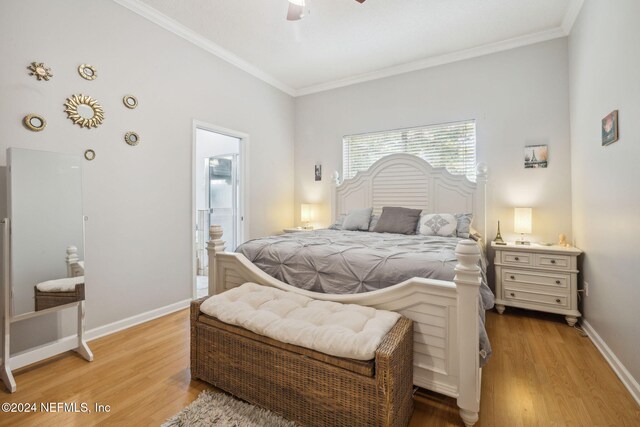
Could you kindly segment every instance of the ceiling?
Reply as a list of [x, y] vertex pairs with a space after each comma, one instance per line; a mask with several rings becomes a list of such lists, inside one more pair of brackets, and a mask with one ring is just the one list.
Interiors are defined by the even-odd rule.
[[288, 0], [114, 0], [121, 4], [287, 92], [293, 95], [301, 95], [404, 72], [555, 38], [566, 36], [582, 4], [582, 0], [367, 0], [363, 5], [353, 0], [309, 0], [310, 12], [304, 19], [294, 22], [285, 20]]

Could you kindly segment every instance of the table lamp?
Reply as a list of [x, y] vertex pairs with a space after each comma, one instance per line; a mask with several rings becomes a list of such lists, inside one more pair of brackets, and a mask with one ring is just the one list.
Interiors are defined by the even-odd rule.
[[532, 230], [532, 208], [515, 208], [514, 213], [514, 231], [521, 234], [521, 240], [515, 242], [516, 244], [523, 245], [528, 245], [531, 243], [529, 241], [525, 241], [524, 234], [531, 234]]
[[315, 205], [311, 204], [301, 204], [301, 220], [303, 224], [303, 228], [306, 229], [310, 229], [314, 228], [310, 225], [310, 223], [314, 218], [314, 209]]

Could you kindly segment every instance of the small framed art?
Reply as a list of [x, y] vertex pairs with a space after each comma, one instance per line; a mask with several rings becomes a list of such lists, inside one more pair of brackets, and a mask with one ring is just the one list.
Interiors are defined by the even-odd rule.
[[321, 164], [316, 164], [315, 167], [315, 181], [321, 181], [322, 179], [322, 168]]
[[619, 137], [618, 132], [618, 110], [614, 110], [602, 119], [602, 146], [606, 146], [612, 143], [617, 141]]
[[524, 168], [547, 168], [548, 162], [548, 145], [531, 145], [529, 146], [525, 146], [524, 151]]

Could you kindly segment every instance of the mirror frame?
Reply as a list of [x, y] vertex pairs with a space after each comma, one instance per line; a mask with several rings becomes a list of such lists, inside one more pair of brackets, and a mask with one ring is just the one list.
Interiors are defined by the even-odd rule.
[[[139, 135], [135, 132], [126, 132], [124, 139], [127, 144], [131, 146], [135, 146], [139, 144], [140, 140], [140, 139]], [[135, 140], [130, 139], [135, 136]]]
[[[136, 97], [132, 95], [125, 95], [123, 98], [123, 102], [126, 107], [130, 109], [134, 109], [138, 106], [138, 102]], [[129, 104], [128, 101], [131, 100], [133, 101], [133, 104]]]
[[[23, 124], [30, 130], [36, 132], [42, 131], [46, 126], [47, 124], [46, 120], [43, 117], [36, 114], [29, 114], [23, 118]], [[36, 126], [31, 123], [31, 120], [35, 118], [40, 120], [41, 122], [41, 126]]]
[[44, 80], [47, 81], [54, 75], [51, 72], [51, 68], [46, 67], [43, 62], [37, 63], [39, 62], [33, 62], [26, 68], [30, 71], [29, 75], [36, 77], [38, 81]]
[[[97, 78], [97, 73], [96, 68], [88, 64], [81, 64], [78, 68], [78, 72], [80, 76], [87, 80], [93, 80]], [[87, 69], [91, 71], [91, 74], [87, 73], [86, 71]]]
[[[85, 127], [88, 129], [97, 127], [104, 121], [104, 112], [102, 106], [94, 99], [90, 96], [86, 96], [82, 94], [78, 94], [66, 99], [64, 106], [66, 107], [64, 111], [67, 113], [69, 119], [81, 127]], [[87, 105], [93, 110], [94, 116], [89, 119], [83, 118], [78, 112], [78, 105]]]

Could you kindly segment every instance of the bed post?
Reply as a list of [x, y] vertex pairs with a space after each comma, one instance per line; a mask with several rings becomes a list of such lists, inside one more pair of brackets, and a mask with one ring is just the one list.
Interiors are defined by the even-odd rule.
[[476, 223], [476, 227], [482, 236], [483, 242], [487, 242], [487, 232], [488, 234], [487, 225], [486, 196], [487, 198], [486, 190], [488, 178], [488, 167], [485, 163], [481, 162], [477, 164], [476, 171], [476, 182], [478, 187], [477, 194], [479, 199], [476, 208], [478, 212], [473, 214], [479, 219]]
[[67, 277], [75, 277], [74, 264], [79, 263], [78, 250], [76, 246], [71, 245], [67, 247], [66, 251]]
[[336, 198], [337, 188], [340, 184], [339, 172], [337, 170], [333, 172], [331, 182], [331, 196], [330, 200], [331, 204], [330, 206], [331, 214], [331, 224], [335, 224], [337, 220], [337, 202]]
[[216, 279], [217, 281], [216, 254], [219, 253], [224, 252], [225, 248], [225, 243], [221, 238], [223, 234], [223, 228], [219, 225], [211, 225], [209, 231], [210, 239], [207, 244], [208, 260], [208, 295], [211, 296], [216, 294]]
[[457, 403], [460, 409], [460, 415], [467, 427], [473, 426], [478, 420], [480, 397], [479, 341], [478, 317], [479, 289], [481, 282], [481, 270], [478, 264], [480, 257], [480, 250], [475, 242], [471, 240], [462, 240], [457, 244], [456, 251], [458, 262], [455, 268], [455, 275], [454, 280], [457, 290], [457, 321], [458, 343], [459, 378]]

